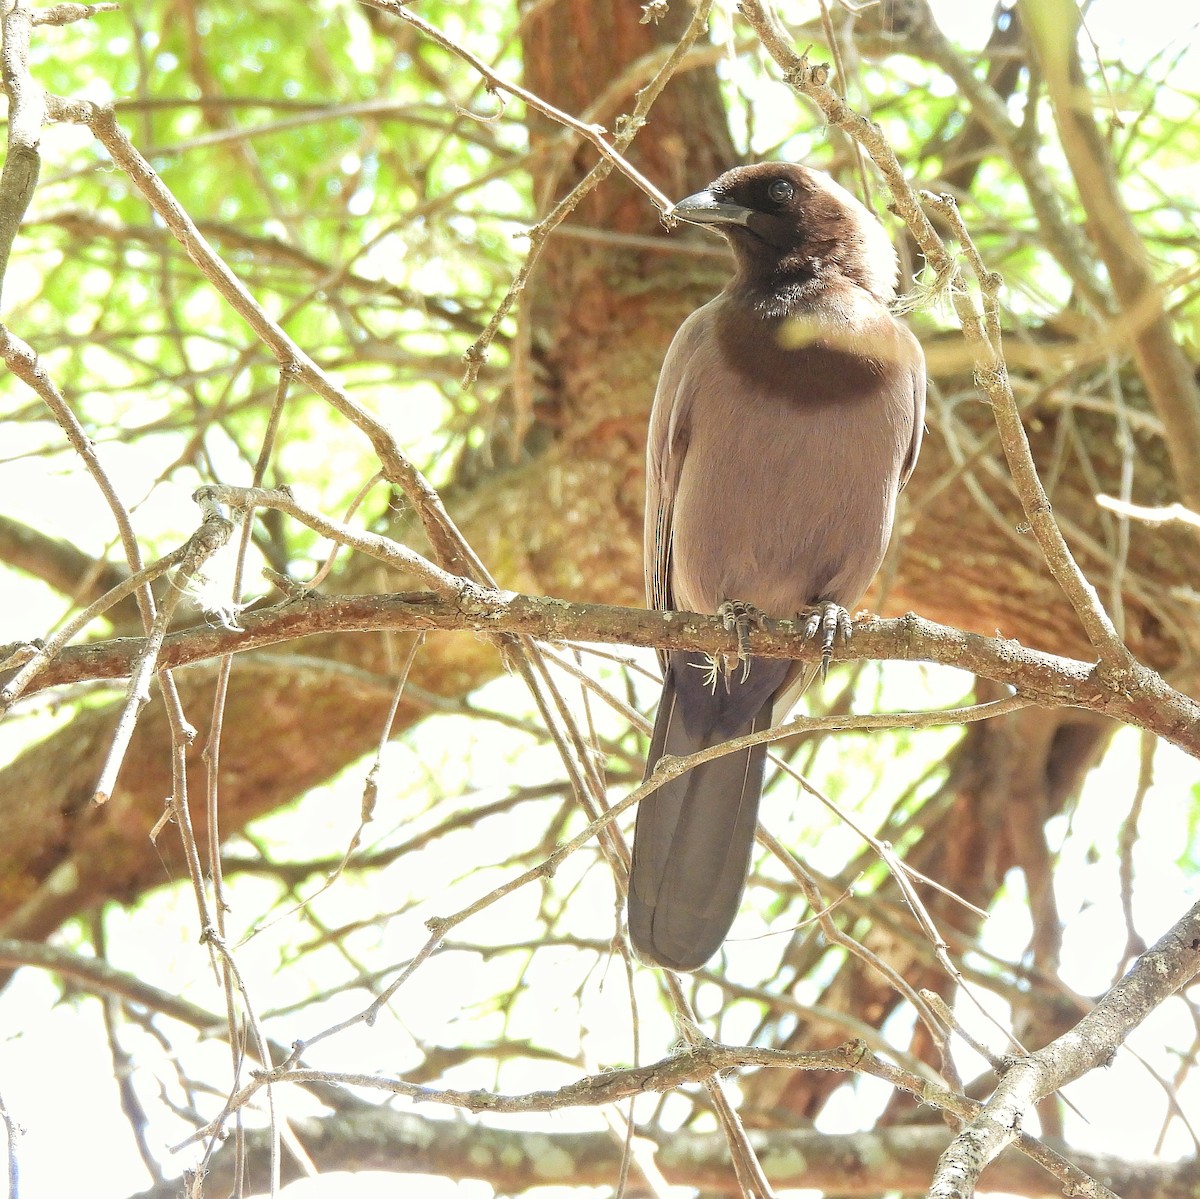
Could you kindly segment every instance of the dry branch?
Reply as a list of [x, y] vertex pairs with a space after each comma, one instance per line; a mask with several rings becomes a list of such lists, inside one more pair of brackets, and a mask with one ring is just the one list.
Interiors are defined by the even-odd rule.
[[1037, 1102], [1088, 1071], [1111, 1060], [1128, 1035], [1159, 1005], [1200, 973], [1200, 903], [1196, 904], [1153, 946], [1142, 955], [1131, 970], [1071, 1030], [1042, 1049], [1012, 1061], [988, 1102], [957, 1136], [939, 1162], [929, 1193], [930, 1199], [963, 1199], [973, 1194], [981, 1171], [1008, 1145], [1021, 1135], [1022, 1126], [1033, 1117]]
[[[720, 653], [737, 652], [734, 639], [717, 618], [693, 613], [664, 613], [492, 591], [465, 584], [456, 600], [444, 600], [427, 593], [302, 598], [240, 616], [240, 629], [203, 626], [170, 634], [164, 641], [159, 664], [178, 666], [322, 633], [339, 632], [456, 630], [490, 634], [511, 633], [553, 642], [565, 640]], [[856, 621], [852, 642], [839, 652], [842, 660], [926, 661], [957, 667], [1015, 688], [1024, 700], [1049, 707], [1069, 706], [1088, 709], [1152, 732], [1200, 757], [1200, 704], [1168, 685], [1158, 674], [1139, 664], [1119, 688], [1103, 681], [1094, 664], [1034, 650], [1007, 639], [986, 637], [935, 624], [911, 613], [898, 619]], [[66, 648], [39, 676], [39, 688], [88, 680], [124, 678], [129, 672], [140, 646], [140, 640], [128, 638]], [[770, 621], [754, 638], [755, 655], [816, 660], [820, 653], [802, 635], [799, 621]]]
[[[497, 1128], [479, 1121], [428, 1119], [417, 1113], [381, 1106], [325, 1118], [296, 1120], [292, 1125], [320, 1172], [373, 1169], [483, 1180], [500, 1192], [521, 1193], [531, 1176], [548, 1185], [609, 1188], [620, 1167], [620, 1150], [608, 1132], [563, 1132]], [[923, 1192], [938, 1157], [952, 1134], [944, 1127], [922, 1125], [844, 1134], [778, 1128], [753, 1134], [763, 1161], [777, 1187], [817, 1189], [859, 1199], [871, 1199], [883, 1193], [916, 1194]], [[667, 1134], [640, 1127], [636, 1132], [653, 1146], [655, 1164], [671, 1186], [695, 1188], [709, 1195], [729, 1196], [728, 1153], [723, 1136], [674, 1130]], [[1123, 1199], [1193, 1199], [1200, 1172], [1195, 1158], [1176, 1163], [1132, 1162], [1110, 1156], [1072, 1152], [1073, 1161], [1090, 1176], [1104, 1178]], [[1010, 1151], [989, 1168], [988, 1182], [995, 1190], [1037, 1199], [1060, 1199], [1064, 1185], [1028, 1158]], [[227, 1145], [210, 1162], [207, 1184], [219, 1195], [231, 1184], [232, 1145]], [[265, 1136], [256, 1130], [247, 1135], [249, 1162], [253, 1177], [266, 1168]], [[129, 1197], [133, 1199], [178, 1199], [179, 1179]], [[636, 1182], [636, 1171], [627, 1191], [628, 1199], [645, 1199], [651, 1193]], [[1048, 1141], [1059, 1152], [1070, 1151], [1062, 1142]], [[284, 1181], [301, 1176], [293, 1165]]]

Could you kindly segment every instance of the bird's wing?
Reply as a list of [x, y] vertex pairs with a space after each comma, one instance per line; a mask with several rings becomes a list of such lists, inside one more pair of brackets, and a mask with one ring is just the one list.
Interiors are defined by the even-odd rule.
[[926, 367], [923, 353], [914, 335], [904, 326], [897, 324], [897, 328], [906, 336], [913, 346], [911, 371], [913, 394], [913, 423], [910, 443], [900, 472], [899, 485], [901, 489], [905, 486], [915, 467], [919, 454], [923, 437], [926, 400]]
[[709, 304], [690, 315], [675, 335], [664, 361], [651, 414], [647, 440], [646, 515], [644, 530], [644, 567], [647, 604], [657, 610], [671, 610], [676, 606], [671, 574], [674, 502], [689, 441], [690, 412], [694, 395], [695, 375], [689, 368], [695, 344], [707, 335], [711, 319]]

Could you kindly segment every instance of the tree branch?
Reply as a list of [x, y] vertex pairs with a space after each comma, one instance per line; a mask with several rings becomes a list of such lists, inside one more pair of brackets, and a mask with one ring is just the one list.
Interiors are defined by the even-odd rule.
[[[0, 561], [42, 581], [63, 595], [77, 602], [87, 603], [117, 586], [128, 577], [127, 569], [86, 552], [70, 542], [53, 537], [29, 525], [0, 513]], [[137, 620], [136, 609], [130, 599], [121, 614], [110, 614], [112, 619]]]
[[[736, 641], [716, 617], [691, 613], [657, 612], [493, 591], [466, 584], [457, 598], [445, 599], [426, 593], [298, 598], [268, 609], [241, 614], [239, 628], [201, 626], [168, 635], [163, 644], [158, 665], [175, 667], [315, 635], [336, 632], [456, 630], [493, 634], [508, 633], [551, 641], [567, 640], [727, 654], [736, 652]], [[1200, 757], [1200, 704], [1167, 684], [1158, 673], [1138, 664], [1120, 689], [1104, 683], [1093, 664], [1031, 649], [1011, 640], [987, 637], [943, 626], [910, 614], [890, 621], [873, 618], [856, 622], [852, 641], [840, 651], [842, 660], [926, 661], [953, 666], [1016, 688], [1025, 699], [1045, 706], [1085, 708], [1150, 731]], [[40, 673], [36, 689], [90, 680], [123, 678], [130, 672], [142, 645], [141, 638], [125, 638], [66, 648]], [[820, 652], [802, 634], [800, 621], [769, 621], [754, 637], [755, 655], [815, 662]]]
[[1096, 124], [1091, 98], [1080, 69], [1076, 47], [1081, 17], [1074, 0], [1022, 0], [1021, 10], [1049, 92], [1062, 147], [1074, 178], [1079, 197], [1122, 310], [1136, 317], [1132, 335], [1133, 353], [1148, 395], [1165, 428], [1165, 441], [1182, 499], [1193, 509], [1200, 507], [1200, 391], [1191, 365], [1175, 340], [1146, 249], [1122, 199], [1111, 155]]
[[[910, 1093], [918, 1101], [966, 1119], [979, 1112], [980, 1104], [923, 1077], [897, 1067], [876, 1056], [863, 1041], [851, 1040], [829, 1050], [795, 1052], [765, 1047], [725, 1045], [703, 1039], [684, 1050], [646, 1066], [607, 1071], [583, 1077], [558, 1089], [504, 1095], [484, 1090], [465, 1091], [424, 1086], [392, 1076], [298, 1069], [286, 1063], [271, 1070], [261, 1071], [229, 1100], [228, 1110], [240, 1110], [261, 1088], [284, 1082], [333, 1085], [379, 1091], [477, 1113], [528, 1114], [603, 1105], [647, 1093], [661, 1093], [689, 1082], [705, 1084], [725, 1073], [750, 1067], [864, 1073]], [[1097, 1199], [1117, 1199], [1111, 1192], [1054, 1150], [1016, 1129], [1009, 1140], [1076, 1192]], [[224, 1121], [225, 1114], [190, 1136], [185, 1144], [217, 1134]]]
[[44, 93], [29, 72], [28, 63], [33, 22], [31, 10], [19, 1], [8, 8], [3, 18], [0, 46], [0, 64], [4, 88], [8, 98], [8, 138], [7, 151], [0, 175], [0, 289], [2, 287], [12, 246], [36, 187], [40, 171], [40, 136], [45, 114]]
[[[429, 1119], [413, 1112], [378, 1107], [321, 1119], [297, 1119], [290, 1122], [309, 1157], [322, 1174], [343, 1170], [375, 1170], [483, 1180], [502, 1193], [520, 1193], [534, 1176], [545, 1186], [610, 1187], [620, 1166], [621, 1150], [608, 1132], [558, 1132], [497, 1128], [475, 1121]], [[944, 1127], [916, 1126], [839, 1135], [805, 1129], [756, 1132], [754, 1137], [776, 1187], [813, 1188], [865, 1199], [885, 1193], [922, 1193], [935, 1163], [951, 1135]], [[1076, 1152], [1048, 1139], [1055, 1149], [1067, 1153], [1090, 1177], [1104, 1177], [1123, 1199], [1193, 1199], [1200, 1172], [1195, 1158], [1175, 1163], [1128, 1162], [1114, 1157]], [[727, 1148], [723, 1136], [675, 1130], [667, 1135], [639, 1127], [638, 1134], [657, 1141], [653, 1160], [669, 1184], [730, 1196]], [[1025, 1156], [1007, 1152], [989, 1169], [988, 1184], [996, 1190], [1035, 1199], [1059, 1199], [1063, 1184]], [[205, 1181], [214, 1194], [224, 1194], [232, 1185], [233, 1143], [229, 1143], [210, 1160]], [[266, 1169], [266, 1133], [256, 1129], [246, 1133], [247, 1160], [253, 1178]], [[182, 1179], [143, 1191], [129, 1199], [177, 1199]], [[631, 1179], [626, 1199], [641, 1199], [651, 1193]], [[293, 1164], [284, 1181], [301, 1177]]]
[[1200, 902], [1194, 905], [1074, 1027], [1042, 1049], [1013, 1061], [990, 1100], [959, 1134], [939, 1162], [929, 1193], [930, 1199], [962, 1199], [973, 1194], [980, 1172], [1006, 1147], [1016, 1139], [1042, 1099], [1111, 1058], [1127, 1037], [1155, 1008], [1200, 973]]

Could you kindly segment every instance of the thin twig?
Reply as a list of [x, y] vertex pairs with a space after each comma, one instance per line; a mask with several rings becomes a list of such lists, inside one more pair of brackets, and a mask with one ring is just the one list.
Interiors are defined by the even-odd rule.
[[268, 508], [282, 512], [300, 521], [323, 536], [381, 561], [393, 569], [415, 576], [436, 593], [449, 597], [458, 595], [469, 581], [450, 574], [399, 542], [337, 522], [300, 503], [287, 488], [271, 489], [212, 484], [206, 484], [193, 493], [197, 502], [211, 502], [227, 504], [235, 508]]
[[980, 1172], [1017, 1136], [1039, 1101], [1097, 1066], [1108, 1062], [1129, 1034], [1158, 1006], [1200, 972], [1200, 903], [1196, 904], [1121, 978], [1073, 1028], [1042, 1049], [1011, 1061], [992, 1097], [958, 1135], [940, 1159], [929, 1192], [931, 1199], [958, 1199], [973, 1192]]
[[412, 26], [446, 50], [469, 64], [487, 83], [489, 90], [505, 92], [524, 102], [526, 106], [551, 120], [572, 130], [591, 143], [610, 164], [618, 168], [666, 214], [672, 209], [672, 202], [622, 156], [604, 137], [605, 131], [601, 125], [584, 123], [555, 107], [528, 90], [496, 73], [479, 58], [435, 26], [422, 18], [398, 0], [359, 0], [365, 4], [387, 13]]
[[1180, 523], [1200, 529], [1200, 514], [1177, 502], [1166, 506], [1146, 506], [1134, 504], [1111, 496], [1100, 494], [1095, 497], [1099, 506], [1145, 524], [1156, 525], [1171, 523]]
[[[271, 1062], [271, 1047], [264, 1033], [255, 1011], [248, 989], [234, 958], [214, 927], [205, 930], [204, 941], [215, 951], [223, 966], [233, 977], [256, 1047], [258, 1059], [265, 1063]], [[273, 1085], [268, 1082], [266, 1086], [268, 1115], [271, 1141], [270, 1148], [270, 1194], [273, 1199], [278, 1195], [280, 1183], [280, 1119], [276, 1111]], [[216, 1123], [219, 1131], [229, 1113], [227, 1109]], [[269, 1066], [265, 1074], [270, 1074]]]
[[965, 335], [976, 351], [976, 381], [991, 403], [1005, 456], [1027, 518], [1051, 573], [1072, 605], [1100, 660], [1103, 674], [1116, 686], [1138, 666], [1104, 607], [1097, 592], [1078, 565], [1053, 514], [1052, 506], [1040, 479], [1008, 377], [1002, 349], [997, 298], [1002, 280], [986, 268], [952, 196], [923, 193], [925, 200], [944, 214], [956, 233], [979, 284], [983, 302], [984, 322], [981, 328], [968, 296], [960, 289], [952, 289], [953, 302]]
[[156, 669], [159, 652], [173, 614], [191, 582], [207, 560], [226, 544], [232, 532], [232, 525], [216, 512], [208, 512], [200, 528], [187, 542], [171, 586], [164, 597], [150, 633], [143, 641], [111, 743], [94, 790], [93, 801], [97, 804], [105, 804], [111, 797], [140, 712], [150, 700], [149, 683]]
[[1004, 1059], [992, 1053], [990, 1049], [970, 1034], [957, 1018], [943, 997], [938, 993], [930, 989], [922, 989], [920, 993], [930, 1009], [947, 1030], [955, 1033], [990, 1065], [997, 1074], [1001, 1073], [1005, 1064]]
[[[27, 653], [23, 655], [19, 669], [0, 690], [0, 715], [4, 714], [71, 640], [95, 619], [130, 595], [136, 593], [145, 585], [160, 577], [180, 562], [189, 551], [189, 542], [184, 544], [106, 592], [60, 627], [53, 635], [36, 645], [30, 645]], [[16, 662], [5, 662], [0, 667], [17, 666]]]
[[8, 1192], [9, 1199], [18, 1199], [20, 1179], [19, 1160], [17, 1145], [18, 1138], [23, 1134], [23, 1130], [13, 1118], [0, 1094], [0, 1118], [3, 1122], [6, 1134], [6, 1153]]
[[[224, 882], [220, 850], [221, 840], [220, 805], [221, 753], [225, 708], [235, 655], [225, 655], [220, 661], [214, 688], [208, 740], [203, 752], [206, 768], [207, 841], [209, 876], [211, 880], [216, 934], [222, 946], [227, 946], [227, 913], [230, 909]], [[238, 1035], [237, 1004], [234, 971], [230, 968], [231, 951], [227, 949], [219, 957], [228, 1027], [233, 1089], [237, 1087], [244, 1059], [243, 1045]], [[273, 450], [289, 388], [290, 375], [281, 371], [252, 476], [252, 485], [260, 488]], [[242, 522], [229, 598], [230, 611], [236, 613], [241, 605], [243, 578], [254, 526], [253, 513], [247, 509]], [[239, 1122], [236, 1132], [239, 1165], [244, 1158], [244, 1130]], [[272, 1155], [277, 1151], [278, 1135], [272, 1119], [271, 1143]], [[210, 1144], [206, 1156], [211, 1155], [214, 1146]]]
[[[615, 161], [606, 157], [594, 166], [528, 233], [530, 248], [520, 269], [481, 335], [464, 354], [465, 367], [464, 386], [472, 387], [486, 359], [488, 347], [494, 338], [502, 321], [524, 288], [551, 233], [581, 202], [585, 196], [611, 172]], [[625, 151], [645, 124], [651, 107], [687, 55], [695, 41], [706, 28], [712, 0], [699, 0], [685, 33], [650, 82], [638, 92], [634, 109], [618, 122], [618, 131], [613, 143], [616, 151]], [[673, 206], [659, 209], [668, 219]]]
[[[286, 1063], [268, 1071], [260, 1071], [231, 1101], [237, 1107], [242, 1107], [269, 1080], [274, 1083], [323, 1081], [334, 1085], [358, 1087], [476, 1112], [524, 1114], [607, 1104], [638, 1094], [665, 1092], [689, 1082], [703, 1083], [719, 1073], [749, 1066], [848, 1072], [856, 1069], [871, 1051], [861, 1042], [850, 1041], [833, 1049], [799, 1052], [753, 1047], [725, 1046], [703, 1039], [683, 1052], [645, 1066], [608, 1071], [584, 1078], [555, 1090], [506, 1095], [483, 1090], [465, 1091], [424, 1086], [391, 1076], [319, 1071], [291, 1068]], [[214, 1120], [171, 1148], [175, 1151], [217, 1132], [222, 1120]]]

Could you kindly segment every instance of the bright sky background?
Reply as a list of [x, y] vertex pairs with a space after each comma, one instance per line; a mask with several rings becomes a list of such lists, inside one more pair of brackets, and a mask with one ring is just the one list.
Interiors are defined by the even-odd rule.
[[[26, 1199], [86, 1193], [97, 1199], [116, 1199], [147, 1185], [114, 1098], [110, 1061], [93, 1005], [57, 1004], [55, 983], [37, 971], [24, 971], [0, 998], [0, 1092], [25, 1133], [19, 1147]], [[1144, 863], [1157, 863], [1157, 887], [1142, 886], [1137, 898], [1144, 929], [1164, 929], [1197, 895], [1197, 884], [1172, 866], [1188, 836], [1197, 764], [1177, 751], [1161, 749], [1137, 854]], [[1119, 51], [1131, 63], [1141, 62], [1170, 44], [1179, 47], [1195, 42], [1195, 10], [1177, 0], [1139, 0], [1132, 10], [1128, 0], [1096, 0], [1087, 13], [1089, 30], [1108, 55]], [[1092, 1087], [1083, 1106], [1088, 1126], [1071, 1117], [1071, 1134], [1081, 1145], [1112, 1153], [1139, 1141], [1138, 1112], [1158, 1112], [1162, 1097], [1127, 1052]], [[1086, 932], [1122, 928], [1114, 878], [1082, 859], [1062, 864], [1059, 881], [1064, 915], [1088, 908], [1084, 929], [1067, 942], [1066, 976], [1084, 993], [1101, 990], [1109, 980], [1095, 975], [1096, 945]], [[1137, 736], [1128, 730], [1118, 736], [1102, 767], [1091, 773], [1078, 819], [1120, 819], [1109, 796], [1131, 794], [1130, 772], [1136, 770]], [[186, 900], [164, 899], [161, 944], [145, 947], [158, 972], [166, 966], [188, 972], [199, 961], [190, 938], [195, 919], [179, 906]], [[967, 47], [981, 47], [987, 38], [993, 6], [991, 0], [933, 0], [939, 21], [952, 38]], [[366, 1176], [327, 1178], [288, 1188], [289, 1199], [320, 1199], [333, 1195], [367, 1199], [396, 1194], [394, 1178], [373, 1181]], [[108, 538], [110, 525], [80, 471], [74, 480], [60, 480], [65, 511], [45, 514], [48, 527], [68, 521], [76, 529], [87, 511], [96, 511], [96, 548]], [[31, 591], [0, 592], [0, 642], [29, 634], [24, 618]], [[489, 1186], [427, 1179], [411, 1192], [434, 1199], [489, 1199]], [[1138, 1035], [1145, 1052], [1153, 1055], [1155, 1042], [1184, 1041], [1174, 1026], [1188, 1017], [1179, 1010], [1165, 1010]], [[996, 952], [1011, 953], [1023, 945], [1027, 930], [1017, 919], [988, 926], [987, 941]], [[0, 490], [18, 486], [21, 472], [46, 468], [33, 462], [0, 470]], [[124, 462], [125, 447], [106, 447], [106, 458], [121, 470], [145, 475], [136, 462]], [[431, 1019], [441, 1018], [439, 1001], [450, 981], [445, 975], [427, 992]], [[1189, 1150], [1178, 1136], [1167, 1148], [1171, 1153]], [[357, 1050], [370, 1059], [370, 1037]], [[13, 751], [0, 734], [0, 754]], [[1200, 1110], [1200, 1095], [1191, 1096], [1192, 1111]], [[558, 1199], [554, 1190], [545, 1190], [545, 1199]]]

